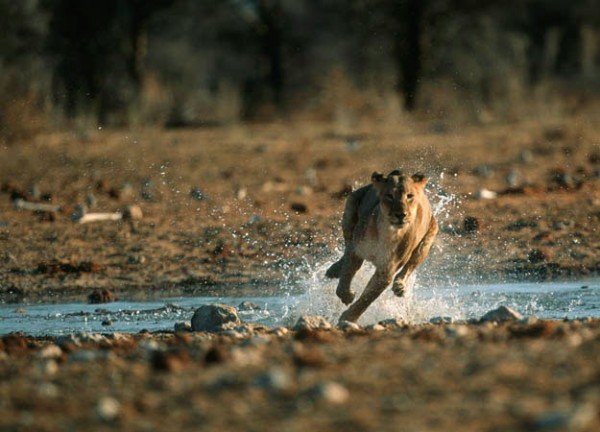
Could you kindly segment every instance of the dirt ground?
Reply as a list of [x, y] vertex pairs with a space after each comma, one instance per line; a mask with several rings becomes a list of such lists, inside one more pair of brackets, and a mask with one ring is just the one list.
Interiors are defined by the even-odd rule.
[[155, 430], [350, 431], [370, 430], [451, 431], [596, 431], [600, 429], [600, 320], [534, 322], [506, 324], [455, 324], [408, 326], [389, 324], [386, 328], [354, 331], [324, 330], [289, 332], [279, 329], [256, 329], [239, 337], [201, 333], [88, 336], [33, 339], [11, 334], [0, 339], [0, 429], [4, 431], [107, 430], [151, 431]]
[[[356, 126], [349, 132], [328, 124], [304, 123], [235, 126], [189, 130], [89, 131], [50, 134], [0, 149], [0, 300], [12, 302], [31, 301], [84, 300], [94, 288], [110, 288], [121, 298], [231, 291], [273, 292], [282, 278], [301, 277], [306, 266], [335, 255], [341, 235], [339, 224], [345, 194], [353, 187], [367, 182], [374, 170], [385, 172], [397, 167], [430, 175], [429, 193], [433, 202], [450, 198], [438, 216], [442, 229], [427, 265], [434, 273], [497, 280], [513, 278], [543, 279], [589, 276], [600, 272], [600, 132], [590, 119], [573, 118], [563, 120], [466, 127], [451, 131], [431, 123], [368, 124]], [[90, 211], [117, 211], [129, 204], [139, 204], [145, 217], [134, 224], [115, 222], [76, 224], [69, 217], [78, 203], [84, 203], [89, 193], [95, 205]], [[15, 197], [62, 206], [57, 214], [14, 209]], [[477, 199], [482, 188], [499, 193], [495, 199]]]
[[[293, 279], [337, 253], [344, 196], [355, 186], [367, 182], [373, 170], [388, 171], [397, 167], [430, 175], [429, 194], [435, 205], [448, 201], [437, 214], [442, 229], [428, 261], [426, 276], [483, 280], [581, 278], [600, 273], [600, 131], [589, 120], [574, 118], [553, 122], [533, 122], [447, 130], [435, 124], [358, 125], [349, 132], [327, 124], [278, 124], [237, 126], [191, 130], [92, 131], [52, 134], [0, 149], [0, 298], [1, 302], [85, 300], [94, 289], [109, 289], [121, 298], [210, 293], [225, 295], [277, 293], [282, 278]], [[417, 430], [438, 431], [600, 430], [600, 320], [588, 319], [579, 321], [530, 321], [510, 324], [389, 325], [355, 331], [326, 330], [295, 332], [284, 329], [251, 329], [244, 333], [117, 334], [35, 338], [14, 334], [0, 338], [0, 431], [102, 430]], [[94, 206], [89, 211], [118, 211], [133, 203], [143, 210], [141, 221], [75, 224], [69, 216], [87, 199]], [[62, 206], [57, 213], [15, 209], [16, 198]], [[491, 191], [498, 195], [491, 199], [481, 198]]]

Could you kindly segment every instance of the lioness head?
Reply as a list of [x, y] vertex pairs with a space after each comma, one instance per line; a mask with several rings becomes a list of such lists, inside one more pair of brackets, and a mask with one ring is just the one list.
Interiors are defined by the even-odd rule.
[[389, 173], [387, 177], [380, 173], [376, 172], [372, 173], [372, 183], [376, 190], [379, 197], [382, 212], [387, 216], [392, 225], [400, 228], [411, 223], [415, 219], [419, 199], [424, 192], [423, 191], [428, 179], [422, 173], [417, 173], [411, 176], [407, 176], [400, 170], [395, 170]]

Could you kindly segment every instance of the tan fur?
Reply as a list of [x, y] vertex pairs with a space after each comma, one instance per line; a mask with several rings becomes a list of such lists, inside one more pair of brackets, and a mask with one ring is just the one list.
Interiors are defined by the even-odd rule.
[[[416, 174], [411, 177], [405, 175], [399, 170], [394, 170], [386, 177], [378, 173], [372, 173], [372, 183], [353, 192], [347, 200], [342, 221], [342, 226], [345, 243], [345, 251], [343, 257], [329, 268], [326, 276], [340, 279], [335, 293], [349, 308], [340, 316], [340, 321], [356, 321], [368, 307], [384, 290], [393, 281], [392, 289], [396, 295], [403, 297], [407, 278], [426, 258], [438, 231], [438, 227], [424, 190], [427, 180], [422, 174]], [[351, 281], [365, 259], [375, 264], [376, 270], [359, 299], [354, 302], [354, 294], [351, 289]]]

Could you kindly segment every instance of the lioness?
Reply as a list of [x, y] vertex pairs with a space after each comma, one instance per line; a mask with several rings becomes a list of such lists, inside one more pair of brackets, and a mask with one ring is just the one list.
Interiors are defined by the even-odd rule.
[[[428, 179], [422, 174], [406, 175], [400, 170], [393, 170], [387, 177], [377, 172], [372, 173], [372, 183], [353, 192], [347, 199], [342, 221], [342, 227], [345, 244], [345, 250], [342, 258], [331, 266], [326, 273], [327, 278], [340, 278], [336, 293], [343, 303], [351, 306], [340, 316], [340, 321], [356, 321], [367, 308], [385, 289], [393, 281], [392, 290], [399, 297], [404, 295], [406, 281], [409, 276], [426, 258], [438, 231], [438, 226], [424, 191]], [[351, 281], [365, 259], [375, 264], [376, 270], [359, 299], [353, 303], [355, 296], [351, 288]]]

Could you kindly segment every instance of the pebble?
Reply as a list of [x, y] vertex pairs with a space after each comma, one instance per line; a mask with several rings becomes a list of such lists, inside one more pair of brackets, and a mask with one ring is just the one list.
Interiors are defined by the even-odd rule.
[[127, 205], [123, 210], [123, 219], [126, 220], [141, 220], [143, 217], [143, 213], [139, 205]]
[[533, 426], [534, 430], [567, 430], [571, 431], [576, 430], [585, 430], [593, 424], [597, 415], [597, 410], [591, 403], [579, 405], [570, 411], [551, 411], [543, 413], [537, 416], [533, 422]]
[[102, 360], [108, 360], [113, 359], [114, 355], [111, 351], [101, 350], [80, 350], [74, 352], [70, 354], [68, 358], [69, 362], [90, 362]]
[[514, 188], [520, 185], [521, 183], [521, 177], [518, 171], [514, 169], [512, 169], [507, 175], [505, 179], [508, 186]]
[[380, 320], [378, 324], [383, 326], [386, 328], [390, 327], [393, 328], [398, 328], [403, 327], [408, 324], [407, 323], [401, 319], [395, 318], [390, 318], [381, 321]]
[[190, 332], [192, 331], [192, 327], [190, 323], [184, 322], [179, 322], [174, 324], [174, 331], [177, 332]]
[[299, 318], [293, 328], [296, 331], [306, 330], [327, 329], [331, 329], [332, 325], [322, 316], [314, 316], [304, 315]]
[[291, 210], [295, 212], [300, 214], [302, 213], [306, 213], [308, 212], [308, 208], [306, 204], [297, 202], [295, 202], [290, 205]]
[[494, 173], [493, 169], [486, 165], [481, 165], [474, 168], [473, 173], [479, 177], [483, 178], [487, 178], [491, 177]]
[[215, 332], [223, 330], [226, 325], [230, 324], [237, 325], [241, 324], [236, 308], [225, 304], [214, 304], [210, 305], [204, 305], [197, 309], [194, 314], [191, 321], [191, 326], [193, 331], [202, 331]]
[[252, 302], [248, 301], [243, 301], [238, 305], [237, 309], [240, 311], [252, 311], [259, 310], [262, 308], [256, 304]]
[[121, 410], [121, 404], [115, 399], [111, 397], [102, 397], [98, 402], [96, 406], [96, 411], [101, 420], [107, 421], [111, 421], [117, 418]]
[[375, 332], [384, 331], [385, 329], [386, 328], [382, 325], [380, 324], [372, 324], [374, 325], [367, 326], [367, 330], [370, 330]]
[[203, 192], [197, 187], [192, 187], [190, 191], [190, 197], [198, 201], [201, 201], [205, 199], [206, 198]]
[[92, 193], [88, 193], [85, 198], [85, 204], [86, 204], [88, 208], [92, 209], [96, 207], [97, 203], [97, 199], [96, 198]]
[[439, 325], [440, 324], [450, 324], [454, 322], [453, 318], [449, 316], [438, 316], [431, 318], [428, 323]]
[[525, 163], [529, 163], [533, 161], [533, 154], [530, 150], [526, 149], [523, 149], [519, 154], [519, 158], [520, 162]]
[[334, 405], [344, 404], [349, 398], [350, 394], [346, 387], [338, 383], [329, 381], [318, 384], [309, 390], [310, 396], [318, 402], [323, 402]]
[[471, 216], [467, 216], [464, 218], [463, 225], [463, 229], [465, 233], [474, 233], [478, 232], [481, 228], [481, 222], [477, 217]]
[[289, 333], [289, 329], [285, 327], [277, 327], [273, 329], [270, 332], [276, 336], [280, 337], [285, 335]]
[[498, 196], [497, 192], [492, 191], [484, 188], [482, 188], [475, 193], [475, 198], [478, 199], [494, 199]]
[[38, 357], [44, 359], [54, 359], [59, 358], [62, 356], [63, 352], [61, 348], [57, 345], [51, 344], [41, 349], [38, 354]]
[[342, 330], [347, 332], [358, 331], [362, 330], [362, 327], [356, 323], [344, 320], [344, 321], [339, 322], [337, 327]]
[[501, 306], [497, 308], [488, 312], [480, 318], [480, 322], [496, 322], [513, 321], [522, 320], [523, 316], [518, 312], [512, 309], [505, 306]]
[[256, 386], [270, 391], [279, 392], [284, 392], [292, 387], [292, 380], [289, 374], [284, 369], [277, 367], [273, 367], [268, 371], [258, 376], [252, 383]]

